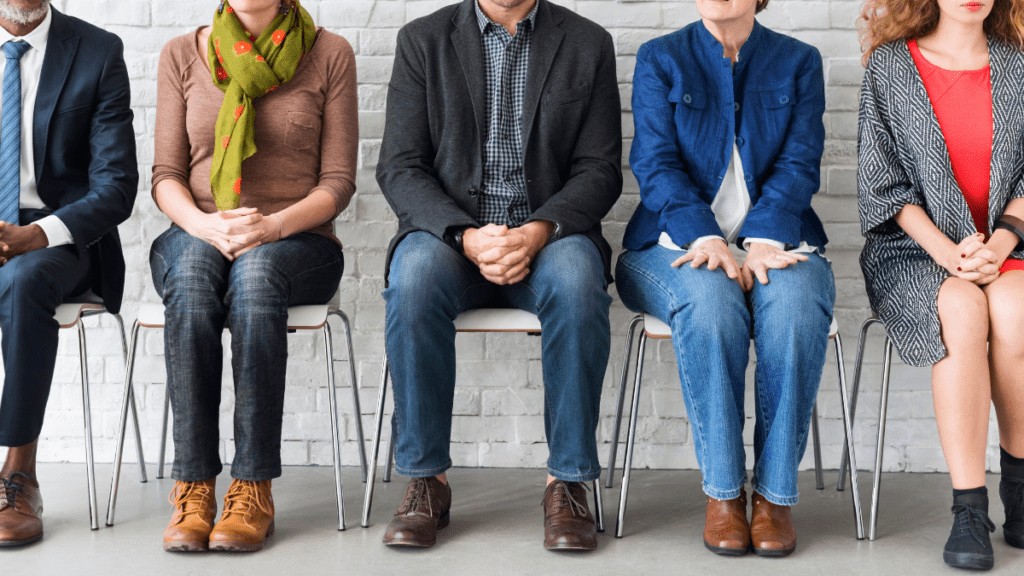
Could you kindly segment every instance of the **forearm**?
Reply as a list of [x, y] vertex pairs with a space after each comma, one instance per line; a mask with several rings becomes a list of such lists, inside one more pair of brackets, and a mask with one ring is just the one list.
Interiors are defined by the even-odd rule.
[[[995, 229], [987, 243], [988, 247], [997, 255], [1000, 266], [1021, 241], [1019, 237], [1011, 231], [1003, 229]], [[1003, 215], [1014, 217], [1018, 219], [1024, 220], [1024, 199], [1014, 199], [1009, 202], [1003, 212]]]
[[272, 215], [281, 219], [281, 238], [308, 231], [332, 220], [336, 211], [336, 203], [334, 198], [329, 192], [322, 190], [314, 190], [304, 199]]
[[205, 213], [198, 208], [189, 190], [184, 185], [174, 180], [166, 179], [157, 183], [153, 191], [154, 200], [161, 211], [175, 224], [190, 234], [195, 235], [195, 224]]
[[935, 262], [947, 269], [952, 265], [948, 260], [950, 254], [954, 254], [957, 243], [948, 237], [937, 228], [924, 209], [920, 205], [907, 204], [893, 217], [897, 224], [929, 254]]

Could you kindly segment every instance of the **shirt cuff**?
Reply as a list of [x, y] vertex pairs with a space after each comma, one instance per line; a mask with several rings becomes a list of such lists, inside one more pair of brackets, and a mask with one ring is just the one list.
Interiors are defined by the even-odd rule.
[[725, 238], [719, 235], [709, 235], [705, 236], [699, 237], [689, 244], [688, 249], [691, 250], [698, 248], [700, 245], [706, 241], [716, 239], [722, 240], [724, 242], [728, 243]]
[[786, 246], [784, 243], [777, 241], [769, 239], [759, 238], [746, 238], [743, 243], [744, 250], [749, 250], [750, 244], [755, 243], [767, 244], [780, 250], [785, 250]]
[[48, 240], [48, 247], [54, 247], [71, 244], [73, 243], [73, 238], [67, 226], [56, 215], [48, 215], [32, 223], [37, 225], [42, 229]]

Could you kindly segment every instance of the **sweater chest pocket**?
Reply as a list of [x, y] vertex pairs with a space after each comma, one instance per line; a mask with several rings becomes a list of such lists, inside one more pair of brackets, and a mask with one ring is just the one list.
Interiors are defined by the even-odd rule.
[[287, 117], [287, 125], [285, 137], [285, 144], [290, 148], [297, 150], [307, 150], [316, 149], [320, 147], [321, 125], [319, 116], [311, 113], [298, 111], [289, 111]]

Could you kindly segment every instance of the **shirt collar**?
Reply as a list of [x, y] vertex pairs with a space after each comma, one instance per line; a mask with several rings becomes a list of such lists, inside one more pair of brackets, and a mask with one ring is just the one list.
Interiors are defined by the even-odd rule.
[[[474, 6], [478, 24], [480, 28], [481, 33], [485, 33], [489, 26], [493, 26], [500, 27], [500, 25], [489, 19], [480, 8], [479, 1], [474, 1]], [[531, 27], [535, 24], [536, 17], [541, 0], [537, 0], [533, 8], [524, 20], [520, 21], [516, 27], [521, 26], [525, 22], [529, 22]]]
[[47, 43], [52, 21], [52, 9], [48, 9], [45, 18], [36, 28], [26, 35], [22, 37], [16, 37], [0, 26], [0, 46], [11, 40], [20, 40], [25, 42], [30, 45], [33, 49], [44, 49]]

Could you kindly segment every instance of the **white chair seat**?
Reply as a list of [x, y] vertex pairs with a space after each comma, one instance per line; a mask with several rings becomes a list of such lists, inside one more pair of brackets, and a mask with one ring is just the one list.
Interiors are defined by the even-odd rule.
[[[288, 330], [318, 329], [322, 327], [327, 320], [328, 314], [332, 307], [329, 303], [324, 305], [314, 305], [296, 306], [288, 308]], [[149, 328], [162, 328], [165, 324], [165, 307], [161, 304], [142, 304], [138, 312], [138, 323], [142, 326]]]
[[496, 308], [481, 308], [467, 311], [459, 315], [454, 322], [456, 331], [461, 332], [520, 332], [537, 333], [541, 332], [541, 325], [538, 317], [534, 314], [518, 309]]
[[102, 304], [90, 303], [66, 303], [58, 306], [55, 312], [54, 316], [61, 328], [64, 329], [74, 327], [78, 322], [83, 312], [89, 310], [99, 311], [106, 310]]
[[[644, 329], [648, 338], [655, 339], [667, 339], [671, 338], [671, 330], [666, 324], [657, 318], [649, 314], [644, 314]], [[833, 317], [830, 326], [829, 339], [835, 338], [839, 331], [837, 320]]]

